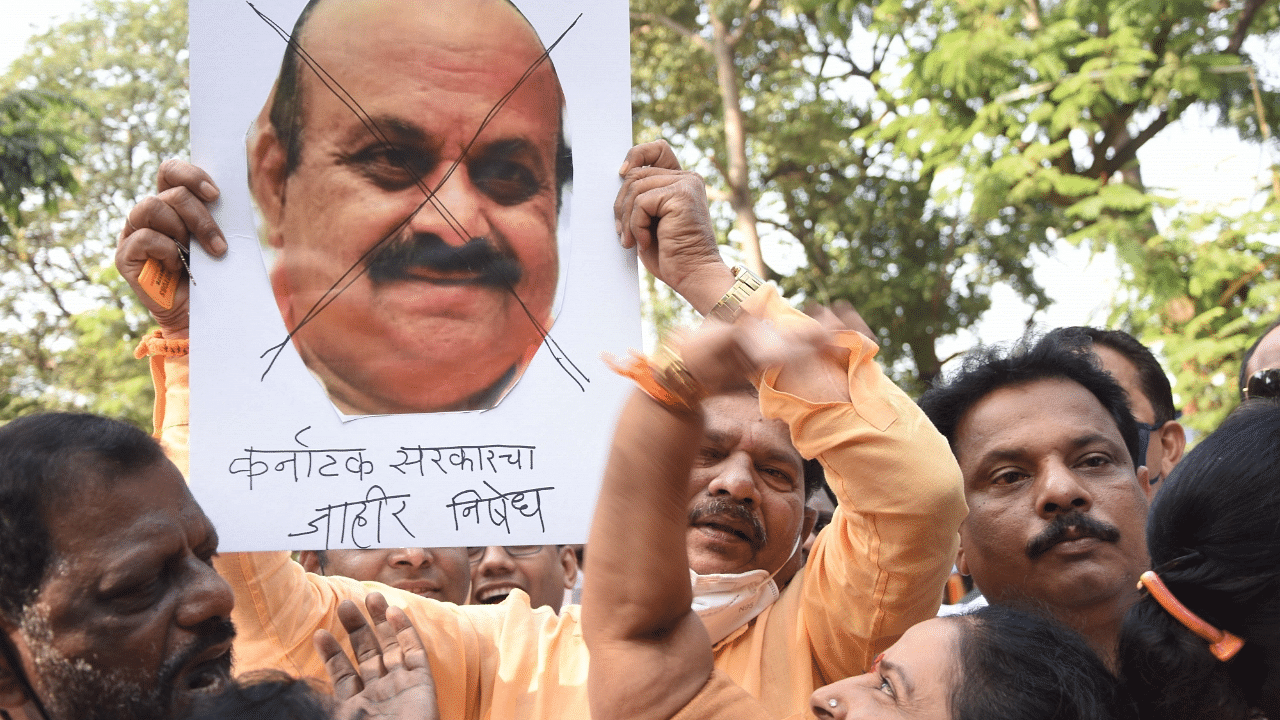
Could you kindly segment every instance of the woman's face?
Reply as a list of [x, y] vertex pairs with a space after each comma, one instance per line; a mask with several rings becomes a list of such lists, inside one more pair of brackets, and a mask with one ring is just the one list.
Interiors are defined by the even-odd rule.
[[950, 700], [957, 677], [954, 662], [962, 620], [934, 618], [909, 628], [898, 641], [879, 657], [871, 672], [822, 687], [811, 695], [812, 711], [817, 718], [836, 720], [869, 720], [905, 718], [940, 720], [950, 720]]

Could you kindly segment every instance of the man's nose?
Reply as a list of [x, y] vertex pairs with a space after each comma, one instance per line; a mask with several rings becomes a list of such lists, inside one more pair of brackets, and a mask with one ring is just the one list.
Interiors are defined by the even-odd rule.
[[486, 210], [490, 201], [471, 182], [464, 165], [459, 165], [440, 186], [438, 178], [431, 187], [439, 186], [432, 197], [413, 217], [410, 228], [413, 232], [434, 233], [451, 246], [460, 246], [474, 238], [489, 237], [493, 234], [487, 218]]
[[718, 466], [716, 475], [708, 486], [708, 492], [712, 495], [728, 495], [741, 502], [758, 504], [759, 498], [753, 464], [749, 455], [744, 452], [737, 452], [730, 455]]
[[1087, 512], [1092, 504], [1092, 498], [1086, 483], [1065, 464], [1056, 462], [1051, 464], [1037, 481], [1037, 502], [1038, 512], [1045, 517], [1051, 517], [1067, 512], [1076, 511]]
[[509, 571], [514, 566], [510, 554], [501, 546], [487, 546], [475, 568], [475, 572], [480, 575]]
[[393, 566], [400, 567], [420, 567], [429, 564], [433, 557], [427, 548], [397, 548], [390, 553], [388, 557], [388, 563]]
[[176, 619], [179, 626], [189, 628], [215, 617], [229, 618], [234, 606], [234, 597], [228, 583], [209, 565], [193, 556], [189, 559], [180, 606], [177, 610]]

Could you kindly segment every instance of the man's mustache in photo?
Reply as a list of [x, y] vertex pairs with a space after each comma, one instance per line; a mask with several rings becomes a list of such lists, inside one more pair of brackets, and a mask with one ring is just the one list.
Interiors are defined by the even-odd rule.
[[476, 284], [507, 290], [519, 283], [523, 273], [518, 261], [506, 247], [487, 237], [473, 237], [461, 245], [451, 245], [438, 235], [411, 231], [408, 227], [404, 227], [373, 252], [366, 261], [368, 277], [375, 284], [408, 281], [423, 281], [446, 285]]

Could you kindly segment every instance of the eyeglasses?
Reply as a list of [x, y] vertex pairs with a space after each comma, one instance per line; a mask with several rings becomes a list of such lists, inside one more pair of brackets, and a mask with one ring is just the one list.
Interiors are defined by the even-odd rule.
[[1250, 376], [1242, 390], [1245, 399], [1258, 398], [1269, 398], [1280, 397], [1280, 368], [1272, 368], [1259, 371]]
[[[527, 557], [535, 555], [542, 551], [545, 546], [541, 545], [517, 545], [513, 546], [494, 546], [504, 551], [509, 557], [516, 558]], [[467, 547], [468, 557], [471, 564], [478, 564], [483, 558], [488, 546]]]

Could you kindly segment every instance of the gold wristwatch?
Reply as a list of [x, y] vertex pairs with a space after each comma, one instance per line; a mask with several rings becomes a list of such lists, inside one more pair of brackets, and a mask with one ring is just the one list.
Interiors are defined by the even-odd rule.
[[706, 316], [731, 324], [740, 315], [742, 302], [764, 284], [763, 280], [749, 269], [741, 265], [735, 265], [732, 270], [734, 277], [734, 283]]

